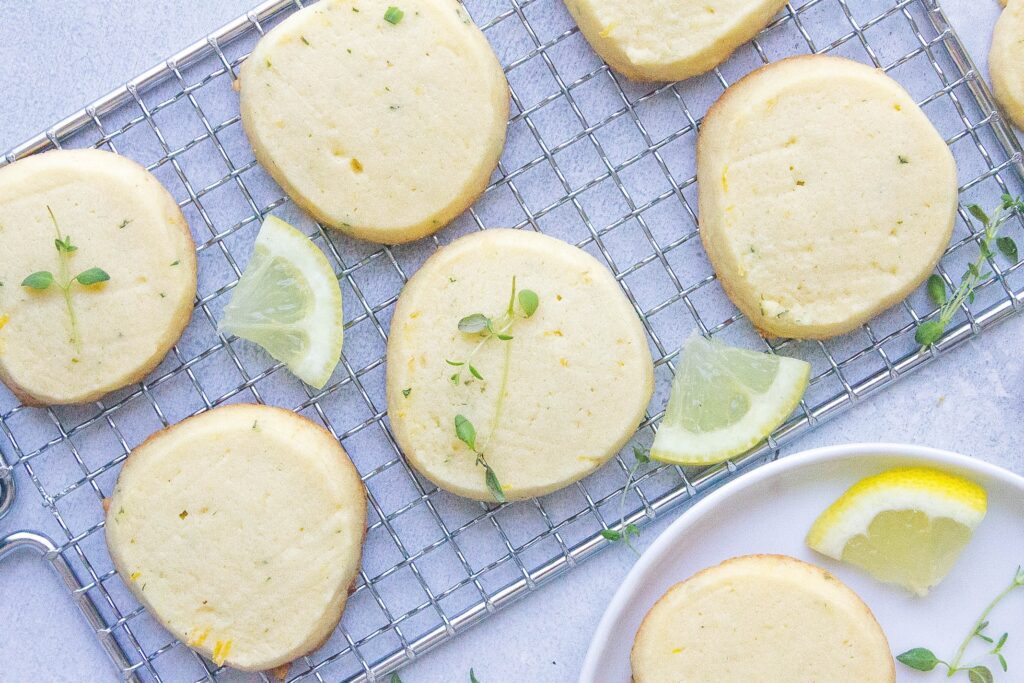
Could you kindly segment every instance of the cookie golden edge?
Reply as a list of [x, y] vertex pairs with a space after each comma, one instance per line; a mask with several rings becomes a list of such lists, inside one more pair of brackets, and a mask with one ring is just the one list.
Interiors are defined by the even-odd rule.
[[147, 179], [162, 195], [169, 223], [179, 228], [187, 246], [181, 260], [182, 271], [188, 274], [191, 285], [189, 297], [183, 299], [164, 335], [157, 341], [154, 352], [138, 370], [123, 381], [99, 388], [73, 401], [35, 394], [19, 384], [10, 376], [0, 356], [0, 379], [21, 403], [25, 407], [41, 407], [61, 405], [81, 405], [93, 402], [112, 392], [141, 381], [157, 367], [180, 339], [191, 319], [198, 285], [197, 281], [198, 271], [195, 246], [188, 223], [173, 196], [148, 170], [133, 160], [115, 153], [92, 149], [63, 150], [57, 149], [29, 156], [0, 169], [0, 183], [3, 182], [4, 172], [18, 164], [58, 154], [66, 156], [72, 154], [82, 156], [104, 155], [94, 158], [104, 163], [111, 159], [123, 164], [133, 172], [143, 174]]
[[709, 46], [694, 58], [677, 61], [671, 64], [647, 65], [638, 64], [631, 60], [617, 43], [604, 33], [604, 29], [596, 23], [596, 18], [580, 7], [578, 0], [566, 0], [566, 6], [586, 39], [597, 54], [613, 69], [632, 81], [643, 83], [678, 82], [708, 73], [728, 60], [735, 51], [754, 38], [770, 23], [772, 18], [786, 5], [786, 0], [772, 0], [747, 22], [737, 24], [714, 44]]
[[851, 599], [851, 603], [861, 609], [866, 623], [877, 630], [886, 646], [885, 651], [887, 655], [889, 671], [888, 679], [877, 683], [896, 683], [895, 662], [891, 656], [887, 636], [870, 608], [857, 593], [830, 572], [820, 567], [787, 555], [777, 554], [752, 554], [730, 558], [716, 565], [700, 570], [686, 579], [673, 585], [649, 608], [637, 630], [630, 652], [630, 663], [631, 671], [636, 671], [635, 660], [641, 637], [658, 607], [667, 601], [674, 592], [689, 583], [733, 565], [750, 561], [773, 562], [817, 574], [824, 580], [831, 582]]
[[[154, 433], [133, 449], [124, 462], [118, 480], [126, 469], [134, 466], [146, 452], [146, 446], [182, 427], [194, 419], [210, 415], [216, 411], [253, 411], [262, 413], [271, 412], [304, 424], [304, 428], [325, 432], [330, 435], [322, 426], [295, 412], [274, 406], [240, 403], [221, 406], [188, 418]], [[231, 666], [234, 670], [249, 671], [286, 672], [293, 662], [323, 647], [336, 629], [344, 614], [349, 598], [354, 592], [359, 575], [367, 532], [367, 498], [365, 494], [358, 499], [362, 502], [360, 516], [362, 533], [358, 545], [359, 551], [354, 563], [355, 569], [335, 620], [332, 616], [330, 628], [325, 629], [325, 633], [302, 653], [270, 664], [260, 669], [253, 669]], [[165, 622], [163, 618], [147, 601], [141, 591], [136, 591], [128, 573], [122, 569], [121, 555], [104, 532], [104, 541], [116, 571], [134, 596], [160, 624], [167, 632], [175, 633]], [[343, 467], [360, 482], [361, 476], [342, 445], [331, 436], [336, 445]], [[113, 515], [109, 497], [104, 500], [104, 528], [109, 528]]]
[[[486, 155], [481, 158], [481, 171], [470, 186], [440, 213], [404, 231], [381, 230], [336, 223], [316, 206], [316, 202], [302, 194], [288, 179], [286, 175], [265, 149], [261, 139], [253, 128], [251, 113], [247, 114], [246, 80], [252, 64], [262, 61], [261, 44], [265, 50], [269, 42], [261, 38], [251, 54], [241, 66], [237, 83], [240, 97], [240, 114], [242, 126], [257, 161], [296, 204], [318, 222], [351, 237], [373, 243], [392, 245], [409, 243], [429, 236], [443, 229], [473, 205], [484, 193], [490, 184], [490, 178], [500, 161], [507, 139], [507, 126], [510, 110], [510, 90], [500, 61], [478, 27], [474, 24], [475, 38], [480, 40], [490, 55], [495, 73], [502, 85], [494, 94], [496, 128], [501, 134], [493, 139]], [[311, 10], [316, 6], [309, 6], [293, 15], [266, 34], [264, 38], [283, 28], [301, 12]]]
[[[708, 168], [711, 164], [708, 139], [721, 124], [721, 119], [746, 95], [746, 89], [771, 70], [809, 61], [831, 60], [843, 65], [869, 70], [888, 78], [882, 71], [849, 59], [825, 55], [799, 55], [774, 62], [751, 72], [728, 88], [707, 112], [698, 134], [697, 147], [699, 230], [701, 242], [722, 287], [728, 297], [747, 318], [759, 335], [765, 338], [782, 338], [786, 337], [763, 323], [769, 320], [756, 307], [749, 304], [731, 282], [729, 277], [723, 277], [720, 270], [721, 258], [708, 231], [705, 217], [714, 213], [709, 192], [701, 181], [701, 168]], [[927, 271], [920, 280], [908, 285], [879, 303], [866, 314], [839, 324], [824, 326], [819, 329], [803, 328], [800, 335], [788, 338], [806, 340], [826, 340], [854, 331], [878, 315], [906, 299], [927, 277]], [[957, 215], [957, 202], [953, 201], [943, 246], [935, 256], [928, 271], [932, 271], [938, 264], [952, 235]]]
[[[1024, 132], [1024, 90], [1016, 91], [1007, 74], [1014, 69], [1024, 72], [1024, 64], [1014, 64], [1012, 59], [1014, 43], [1024, 42], [1024, 0], [1017, 0], [1012, 7], [1006, 0], [1001, 0], [1004, 8], [995, 26], [989, 57], [989, 71], [993, 93], [998, 104], [1014, 126]], [[1024, 46], [1018, 51], [1024, 56]], [[1020, 80], [1024, 84], [1024, 75]]]
[[[393, 335], [394, 327], [411, 314], [409, 299], [400, 295], [396, 304], [392, 319], [387, 348], [386, 402], [389, 408], [397, 404], [401, 396], [402, 388], [390, 372], [409, 351], [402, 335]], [[472, 248], [472, 241], [484, 238], [530, 236], [548, 240], [556, 248], [565, 247], [578, 250], [575, 246], [549, 235], [506, 228], [490, 228], [463, 236], [435, 252], [425, 261], [416, 274], [439, 267], [450, 254], [445, 253], [454, 247]], [[587, 477], [608, 463], [635, 436], [635, 429], [628, 432], [616, 443], [609, 446], [608, 454], [573, 481], [565, 483], [506, 492], [507, 500], [511, 502], [529, 500], [555, 492]], [[409, 436], [402, 421], [391, 421], [392, 432], [404, 458], [417, 473], [441, 489], [467, 499], [493, 504], [493, 498], [465, 490], [453, 490], [448, 484], [432, 476], [417, 466], [414, 460], [407, 455], [416, 441]], [[634, 415], [634, 424], [638, 425], [643, 421], [654, 391], [654, 373], [653, 358], [644, 364], [644, 373], [642, 393], [647, 399]], [[638, 338], [642, 343], [642, 347], [650, 356], [645, 332], [638, 316], [633, 312]], [[607, 267], [591, 255], [579, 249], [582, 254], [592, 259], [603, 277], [614, 279]], [[619, 284], [612, 282], [617, 289]]]

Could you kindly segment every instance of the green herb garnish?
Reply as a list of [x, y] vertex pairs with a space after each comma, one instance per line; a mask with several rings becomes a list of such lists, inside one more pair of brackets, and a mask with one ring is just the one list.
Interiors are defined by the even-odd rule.
[[[71, 336], [69, 340], [74, 346], [77, 352], [81, 352], [81, 342], [78, 330], [77, 318], [72, 299], [72, 285], [76, 282], [82, 286], [91, 286], [110, 280], [109, 274], [101, 268], [95, 267], [89, 268], [77, 274], [73, 278], [69, 276], [70, 260], [73, 253], [79, 248], [72, 243], [71, 237], [63, 235], [51, 207], [46, 207], [56, 232], [55, 247], [58, 253], [60, 269], [58, 280], [50, 271], [38, 271], [31, 274], [22, 281], [22, 286], [39, 291], [46, 290], [55, 285], [62, 291], [69, 317], [71, 329]], [[126, 220], [119, 228], [130, 222]]]
[[908, 157], [907, 157], [903, 155], [899, 155], [898, 158], [899, 164], [903, 165], [904, 164], [908, 164], [910, 163]]
[[1008, 671], [1008, 664], [1003, 653], [1009, 634], [1004, 632], [997, 640], [984, 633], [990, 624], [988, 617], [995, 607], [1012, 592], [1024, 585], [1024, 568], [1018, 567], [1013, 579], [988, 605], [974, 624], [970, 632], [960, 645], [952, 660], [948, 662], [940, 659], [928, 648], [914, 648], [899, 655], [895, 658], [909, 668], [924, 672], [931, 671], [940, 665], [946, 666], [948, 678], [959, 672], [967, 673], [970, 683], [991, 683], [994, 679], [992, 672], [987, 666], [979, 664], [960, 666], [969, 644], [977, 639], [993, 647], [986, 653], [996, 658], [1003, 672]]
[[401, 679], [397, 673], [392, 673], [390, 679], [390, 683], [402, 683]]
[[630, 537], [637, 537], [641, 534], [639, 528], [634, 524], [625, 524], [625, 504], [629, 489], [633, 482], [635, 476], [640, 467], [650, 463], [649, 449], [634, 446], [633, 451], [635, 462], [627, 472], [627, 480], [624, 486], [619, 500], [620, 512], [619, 524], [622, 528], [621, 532], [609, 529], [603, 530], [600, 534], [609, 541], [622, 541], [635, 553], [639, 556], [639, 552], [630, 541]]
[[634, 524], [629, 524], [624, 526], [622, 532], [610, 529], [601, 530], [601, 535], [608, 540], [615, 542], [620, 540], [626, 542], [631, 548], [633, 547], [629, 541], [630, 536], [639, 536], [639, 528]]
[[977, 259], [968, 265], [967, 271], [963, 275], [959, 285], [948, 298], [946, 288], [942, 278], [934, 274], [928, 281], [928, 294], [939, 308], [938, 318], [918, 324], [915, 336], [917, 343], [926, 348], [936, 343], [942, 336], [957, 311], [965, 301], [973, 303], [976, 288], [980, 282], [992, 275], [989, 271], [982, 271], [986, 261], [993, 256], [992, 247], [994, 243], [1002, 253], [1016, 262], [1017, 248], [1011, 237], [998, 237], [998, 232], [1013, 216], [1016, 211], [1024, 212], [1024, 201], [1004, 195], [1000, 206], [991, 218], [979, 205], [971, 205], [967, 207], [972, 216], [981, 223], [984, 229]]
[[454, 420], [456, 435], [476, 456], [476, 464], [483, 467], [485, 472], [485, 482], [491, 494], [497, 502], [502, 503], [506, 502], [506, 498], [497, 476], [486, 460], [483, 452], [477, 448], [475, 427], [468, 418], [459, 413]]
[[466, 368], [473, 377], [483, 381], [483, 376], [471, 361], [490, 339], [507, 342], [512, 341], [515, 337], [510, 333], [518, 317], [515, 308], [517, 300], [521, 310], [522, 318], [531, 318], [539, 306], [539, 296], [531, 290], [517, 291], [516, 278], [513, 277], [512, 292], [507, 310], [502, 318], [495, 320], [481, 313], [474, 313], [466, 316], [458, 321], [458, 330], [464, 334], [479, 335], [483, 337], [464, 360], [446, 360], [447, 365], [461, 369], [450, 377], [453, 384], [459, 384], [463, 381], [461, 368]]
[[946, 303], [948, 299], [946, 287], [944, 280], [938, 274], [934, 274], [929, 277], [927, 284], [927, 291], [930, 298], [938, 308]]
[[1018, 249], [1013, 239], [1007, 236], [1002, 236], [997, 238], [996, 243], [1000, 251], [1006, 258], [1015, 263], [1018, 261]]
[[44, 290], [52, 285], [54, 278], [52, 274], [48, 271], [39, 271], [30, 275], [23, 280], [22, 285], [23, 286], [38, 290]]
[[[513, 276], [511, 294], [505, 314], [499, 319], [493, 319], [481, 313], [468, 314], [458, 322], [458, 330], [464, 334], [481, 336], [480, 340], [465, 358], [460, 360], [446, 360], [446, 364], [459, 369], [448, 378], [454, 385], [468, 384], [474, 379], [485, 382], [484, 375], [473, 363], [473, 358], [492, 339], [504, 343], [504, 358], [498, 395], [489, 431], [482, 445], [477, 445], [475, 428], [471, 421], [460, 413], [454, 420], [456, 436], [476, 454], [476, 464], [484, 468], [485, 482], [496, 502], [504, 503], [506, 498], [497, 475], [487, 462], [485, 456], [487, 441], [498, 430], [506, 396], [511, 356], [512, 329], [518, 320], [530, 318], [535, 314], [539, 306], [539, 296], [531, 290], [517, 291], [517, 279]], [[463, 380], [463, 369], [468, 371], [470, 378]], [[518, 301], [520, 311], [515, 310]]]
[[111, 278], [105, 271], [97, 267], [92, 267], [78, 274], [75, 279], [79, 284], [87, 286], [107, 281]]
[[397, 25], [404, 17], [404, 12], [400, 9], [394, 6], [389, 6], [384, 15], [384, 20], [393, 25]]

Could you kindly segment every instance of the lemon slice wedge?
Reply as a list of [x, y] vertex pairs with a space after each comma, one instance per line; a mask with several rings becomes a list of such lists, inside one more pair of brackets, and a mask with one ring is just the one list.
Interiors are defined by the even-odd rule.
[[224, 310], [219, 330], [256, 343], [303, 381], [318, 389], [326, 384], [339, 360], [343, 343], [343, 309], [339, 282], [325, 255], [302, 233], [284, 221], [272, 216], [267, 216], [256, 239], [252, 257]]
[[806, 540], [808, 546], [819, 553], [861, 568], [880, 581], [899, 585], [920, 596], [924, 596], [947, 575], [985, 515], [987, 508], [987, 494], [981, 486], [957, 476], [929, 468], [904, 468], [889, 471], [864, 479], [852, 487], [822, 513], [812, 526]]
[[705, 465], [717, 463], [749, 450], [770, 434], [799, 404], [809, 380], [810, 366], [805, 361], [730, 347], [694, 334], [684, 345], [666, 412], [651, 449], [651, 457], [662, 462], [686, 465]]

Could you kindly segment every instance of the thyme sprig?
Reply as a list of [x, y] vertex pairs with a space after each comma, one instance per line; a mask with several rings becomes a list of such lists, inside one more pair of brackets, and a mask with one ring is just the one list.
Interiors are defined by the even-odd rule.
[[46, 290], [55, 285], [61, 290], [67, 309], [71, 330], [70, 340], [77, 353], [81, 353], [81, 341], [78, 329], [78, 323], [72, 299], [72, 287], [75, 282], [82, 286], [91, 286], [110, 280], [109, 274], [101, 268], [92, 267], [82, 271], [72, 278], [69, 274], [71, 257], [79, 248], [72, 243], [70, 235], [63, 235], [52, 208], [47, 204], [47, 209], [56, 233], [54, 242], [59, 258], [59, 276], [55, 277], [51, 271], [37, 271], [27, 276], [22, 282], [21, 286], [40, 291]]
[[1001, 204], [993, 215], [989, 216], [980, 206], [973, 204], [967, 207], [970, 214], [982, 224], [983, 228], [978, 257], [970, 263], [959, 284], [952, 293], [948, 294], [945, 281], [935, 273], [928, 279], [927, 288], [929, 296], [939, 309], [937, 318], [919, 324], [915, 334], [916, 342], [927, 349], [941, 338], [952, 319], [964, 302], [973, 303], [977, 286], [993, 273], [983, 270], [986, 261], [994, 256], [993, 246], [1015, 264], [1018, 259], [1018, 249], [1013, 239], [1007, 236], [999, 236], [999, 231], [1014, 215], [1016, 211], [1024, 212], [1024, 199], [1003, 195]]
[[634, 524], [625, 524], [625, 504], [629, 490], [637, 473], [642, 466], [650, 463], [650, 450], [634, 445], [633, 450], [635, 461], [628, 471], [627, 479], [619, 499], [620, 515], [619, 524], [622, 530], [605, 529], [600, 532], [602, 537], [613, 542], [622, 542], [639, 556], [639, 552], [631, 542], [631, 538], [638, 538], [641, 530]]
[[[506, 497], [497, 475], [486, 459], [485, 454], [489, 440], [499, 427], [507, 392], [513, 336], [512, 331], [517, 321], [533, 317], [539, 306], [539, 296], [531, 290], [517, 290], [517, 279], [513, 275], [510, 299], [504, 315], [497, 320], [480, 313], [471, 314], [462, 318], [458, 324], [459, 332], [468, 335], [478, 335], [480, 340], [465, 358], [458, 360], [445, 360], [448, 365], [459, 368], [449, 379], [455, 385], [468, 384], [474, 379], [485, 382], [484, 376], [473, 363], [475, 356], [488, 342], [495, 340], [504, 343], [503, 362], [497, 399], [489, 430], [482, 444], [477, 444], [477, 431], [470, 419], [460, 413], [454, 417], [455, 434], [476, 456], [476, 464], [484, 468], [485, 482], [493, 498], [499, 503], [506, 503]], [[470, 377], [463, 380], [463, 368], [468, 370]]]
[[1012, 581], [988, 605], [973, 625], [971, 630], [959, 647], [954, 656], [949, 662], [939, 659], [930, 649], [918, 647], [908, 650], [895, 658], [906, 666], [919, 671], [933, 671], [938, 665], [946, 666], [948, 678], [960, 672], [966, 672], [970, 683], [992, 683], [994, 677], [990, 668], [981, 664], [961, 665], [968, 646], [975, 640], [979, 640], [993, 647], [986, 653], [995, 657], [1004, 673], [1008, 671], [1008, 665], [1003, 651], [1009, 636], [1005, 631], [997, 640], [984, 633], [990, 624], [989, 615], [1000, 602], [1017, 589], [1024, 586], [1024, 568], [1018, 567]]

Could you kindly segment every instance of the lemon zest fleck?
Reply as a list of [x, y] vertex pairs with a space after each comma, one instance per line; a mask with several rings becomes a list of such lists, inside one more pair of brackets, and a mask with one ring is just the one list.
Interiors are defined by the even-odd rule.
[[206, 629], [200, 631], [199, 629], [194, 629], [187, 642], [188, 647], [195, 647], [200, 646], [205, 642], [211, 631], [211, 627], [207, 627]]
[[2, 328], [9, 322], [10, 318], [10, 316], [6, 314], [2, 314], [4, 315], [0, 315], [0, 329], [4, 329]]
[[134, 571], [136, 572], [131, 573], [129, 579], [134, 582], [135, 581], [139, 578], [141, 574], [139, 571]]
[[217, 640], [213, 650], [211, 660], [218, 666], [223, 666], [228, 657], [233, 641], [229, 639], [225, 641]]
[[230, 639], [223, 642], [218, 640], [214, 651], [213, 660], [217, 666], [223, 666], [228, 657], [234, 641]]

